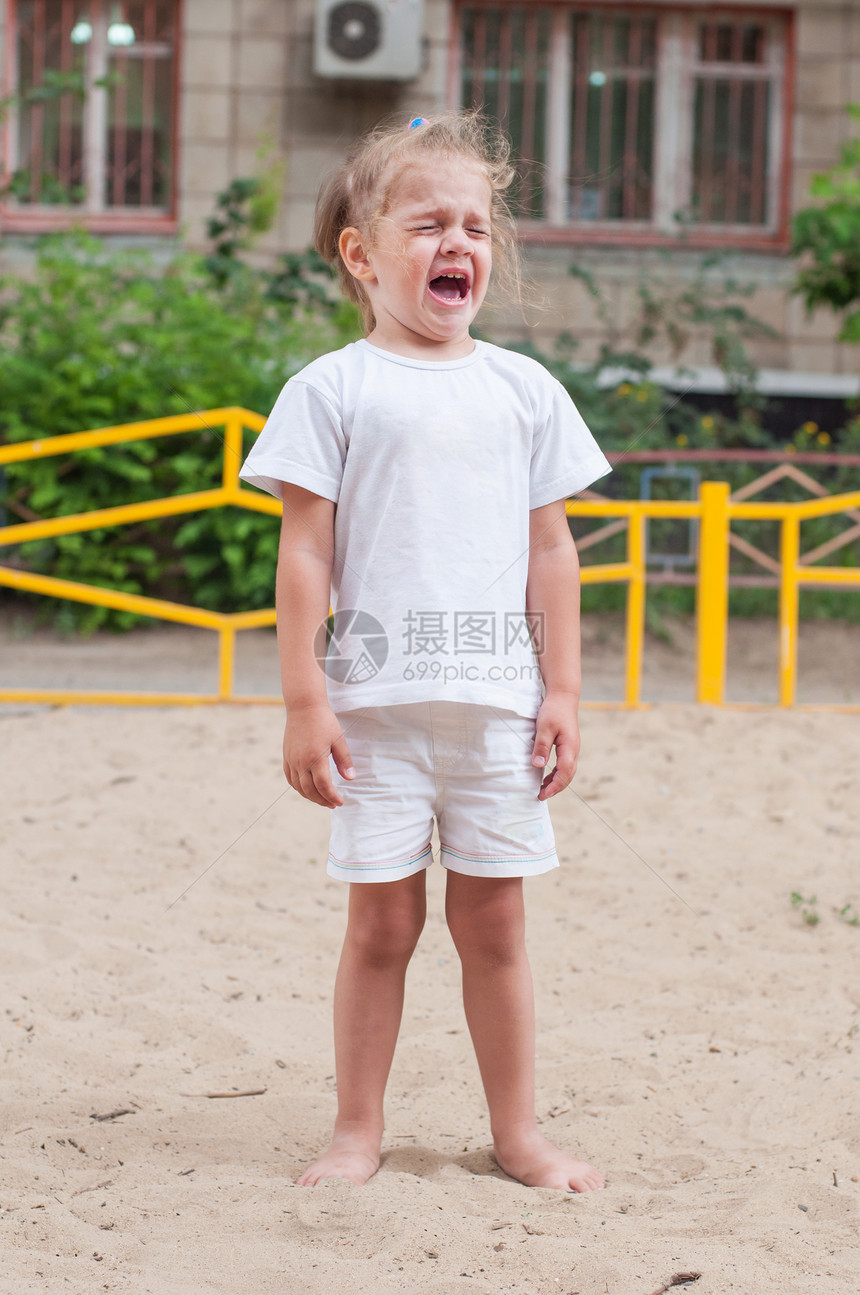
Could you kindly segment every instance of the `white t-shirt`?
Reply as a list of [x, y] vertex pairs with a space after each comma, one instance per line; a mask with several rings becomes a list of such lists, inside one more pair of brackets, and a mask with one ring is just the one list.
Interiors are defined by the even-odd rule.
[[336, 503], [331, 599], [336, 621], [325, 658], [324, 635], [318, 640], [330, 704], [334, 711], [441, 699], [491, 705], [534, 718], [542, 700], [541, 677], [525, 616], [530, 510], [578, 492], [611, 469], [564, 388], [535, 360], [479, 340], [467, 357], [439, 362], [402, 357], [361, 340], [313, 362], [287, 382], [239, 475], [279, 498], [283, 481], [295, 484]]

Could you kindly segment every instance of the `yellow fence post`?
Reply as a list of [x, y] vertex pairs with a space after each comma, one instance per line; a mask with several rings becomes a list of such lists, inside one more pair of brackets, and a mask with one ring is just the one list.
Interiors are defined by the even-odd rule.
[[646, 583], [645, 560], [645, 517], [642, 509], [637, 509], [629, 516], [628, 545], [628, 562], [630, 570], [627, 595], [625, 689], [625, 706], [636, 707], [640, 704], [645, 613]]
[[791, 707], [795, 700], [797, 664], [797, 637], [799, 606], [798, 589], [798, 564], [800, 544], [800, 517], [793, 511], [783, 517], [781, 529], [781, 563], [779, 609], [779, 700], [782, 707]]
[[225, 626], [219, 629], [219, 687], [218, 696], [220, 701], [232, 701], [233, 691], [235, 647], [235, 629], [231, 626]]
[[698, 585], [697, 594], [697, 702], [721, 706], [724, 702], [728, 604], [729, 558], [729, 484], [722, 482], [702, 482], [700, 489], [701, 517], [699, 540]]
[[222, 479], [223, 489], [233, 494], [239, 490], [239, 482], [238, 473], [242, 463], [243, 435], [242, 420], [238, 413], [232, 411], [226, 421], [223, 445], [223, 458]]

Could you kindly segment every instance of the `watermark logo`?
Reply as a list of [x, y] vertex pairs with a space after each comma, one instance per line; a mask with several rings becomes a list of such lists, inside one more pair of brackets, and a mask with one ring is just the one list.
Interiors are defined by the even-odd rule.
[[389, 641], [383, 626], [373, 615], [359, 609], [345, 609], [336, 611], [333, 617], [320, 625], [314, 640], [314, 651], [317, 662], [328, 677], [341, 684], [358, 684], [374, 678], [385, 665], [389, 652]]
[[403, 619], [403, 656], [419, 656], [516, 655], [518, 651], [532, 649], [539, 654], [544, 651], [545, 631], [543, 611], [518, 612], [474, 611], [451, 611], [409, 610]]
[[[452, 611], [448, 610], [409, 609], [402, 619], [402, 632], [393, 639], [393, 652], [402, 665], [394, 668], [402, 679], [448, 683], [458, 681], [516, 682], [541, 676], [535, 656], [544, 650], [545, 629], [543, 612]], [[319, 626], [314, 639], [314, 653], [321, 670], [336, 683], [349, 685], [369, 682], [381, 672], [391, 656], [392, 644], [382, 623], [368, 611], [350, 608], [339, 610]]]

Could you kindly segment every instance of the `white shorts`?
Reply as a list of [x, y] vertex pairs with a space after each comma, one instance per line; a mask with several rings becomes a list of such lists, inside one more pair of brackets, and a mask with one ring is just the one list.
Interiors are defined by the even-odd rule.
[[518, 877], [539, 874], [559, 866], [547, 802], [536, 799], [546, 771], [531, 764], [536, 720], [494, 707], [453, 701], [431, 701], [338, 712], [357, 774], [352, 780], [341, 777], [330, 758], [334, 785], [344, 802], [331, 812], [332, 827], [327, 874], [351, 882], [377, 882], [403, 879], [433, 863], [431, 840], [434, 816], [439, 829], [441, 863], [445, 868], [471, 876]]

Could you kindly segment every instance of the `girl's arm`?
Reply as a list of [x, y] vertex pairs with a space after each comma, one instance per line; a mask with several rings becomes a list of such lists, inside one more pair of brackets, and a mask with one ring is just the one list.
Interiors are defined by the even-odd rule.
[[332, 754], [339, 772], [346, 777], [353, 776], [348, 746], [327, 699], [325, 675], [314, 654], [315, 638], [329, 615], [331, 576], [334, 554], [335, 503], [293, 484], [283, 483], [283, 509], [276, 586], [277, 633], [286, 721], [284, 744], [284, 770], [289, 784], [308, 799], [332, 809], [343, 802], [333, 786], [328, 754]]
[[553, 744], [557, 750], [555, 771], [544, 779], [538, 799], [546, 799], [568, 786], [574, 775], [580, 746], [578, 712], [581, 686], [580, 621], [580, 577], [578, 556], [565, 514], [564, 499], [530, 511], [530, 550], [525, 606], [533, 621], [537, 657], [546, 692], [537, 720], [533, 763], [546, 766]]

